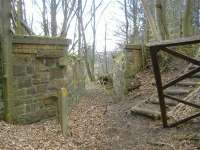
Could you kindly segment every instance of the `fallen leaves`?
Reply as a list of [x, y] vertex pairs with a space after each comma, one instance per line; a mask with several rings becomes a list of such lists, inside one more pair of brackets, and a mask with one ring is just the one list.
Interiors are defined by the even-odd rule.
[[74, 149], [72, 150], [81, 149], [103, 149], [106, 142], [106, 138], [103, 132], [105, 121], [104, 117], [105, 111], [105, 105], [101, 102], [102, 92], [92, 93], [92, 96], [90, 95], [85, 96], [80, 102], [73, 110], [71, 114], [70, 120], [71, 136], [65, 138], [62, 136], [61, 129], [56, 119], [49, 120], [29, 125], [14, 125], [8, 124], [4, 122], [0, 122], [0, 149], [5, 150], [33, 150], [37, 149], [44, 150], [48, 149], [49, 150], [69, 150]]

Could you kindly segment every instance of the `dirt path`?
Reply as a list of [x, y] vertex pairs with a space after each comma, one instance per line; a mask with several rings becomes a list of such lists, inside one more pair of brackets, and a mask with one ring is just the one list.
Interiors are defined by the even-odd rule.
[[84, 97], [80, 101], [80, 102], [73, 110], [71, 114], [70, 121], [71, 134], [69, 137], [65, 138], [62, 136], [60, 127], [58, 124], [57, 119], [53, 118], [50, 120], [40, 122], [29, 125], [25, 125], [21, 126], [17, 125], [11, 125], [4, 122], [0, 122], [0, 150], [52, 150], [86, 150], [103, 149], [101, 150], [109, 149], [107, 141], [108, 141], [106, 136], [104, 132], [106, 122], [105, 118], [106, 110], [106, 103], [103, 102], [108, 102], [108, 98], [110, 99], [101, 88], [95, 86], [91, 88], [93, 89], [89, 89]]
[[71, 136], [65, 138], [61, 135], [61, 131], [56, 119], [41, 122], [30, 125], [20, 126], [9, 125], [3, 122], [0, 122], [0, 149], [5, 150], [12, 150], [14, 149], [19, 150], [40, 149], [44, 150], [48, 149], [57, 150], [111, 150], [192, 150], [199, 149], [200, 145], [200, 121], [191, 122], [177, 128], [169, 129], [163, 129], [161, 126], [160, 121], [153, 121], [140, 116], [132, 115], [129, 111], [131, 107], [146, 97], [148, 97], [148, 92], [145, 93], [143, 89], [141, 94], [135, 97], [134, 95], [141, 91], [138, 91], [126, 100], [119, 102], [117, 102], [101, 87], [93, 85], [88, 90], [86, 95], [82, 98], [80, 102], [73, 110], [71, 114], [70, 124], [71, 132]]
[[[186, 150], [199, 149], [200, 143], [200, 132], [199, 124], [200, 126], [200, 121], [196, 120], [195, 122], [191, 122], [183, 125], [178, 128], [167, 129], [163, 129], [160, 121], [153, 121], [141, 116], [133, 115], [129, 111], [131, 107], [135, 105], [140, 101], [145, 99], [149, 95], [148, 90], [141, 89], [141, 92], [146, 92], [147, 95], [143, 95], [146, 93], [142, 93], [141, 95], [137, 96], [139, 91], [132, 95], [126, 100], [116, 103], [114, 99], [110, 99], [109, 95], [103, 95], [108, 98], [101, 99], [103, 100], [107, 100], [102, 102], [107, 105], [107, 109], [106, 113], [104, 117], [107, 122], [104, 127], [104, 132], [107, 138], [108, 149], [117, 150], [157, 150], [168, 150], [172, 149], [181, 150]], [[131, 97], [137, 97], [132, 99]]]
[[[81, 125], [86, 126], [82, 128], [78, 125], [79, 132], [73, 130], [71, 131], [79, 135], [86, 135], [81, 137], [83, 142], [85, 139], [85, 143], [82, 143], [79, 148], [82, 149], [92, 149], [125, 150], [171, 150], [192, 150], [199, 149], [200, 143], [200, 132], [199, 124], [200, 126], [200, 121], [191, 122], [183, 125], [178, 128], [167, 129], [163, 129], [160, 121], [153, 121], [146, 118], [140, 116], [132, 115], [129, 111], [131, 107], [135, 105], [140, 101], [147, 97], [151, 93], [147, 86], [145, 90], [143, 86], [141, 90], [139, 90], [125, 100], [120, 102], [116, 102], [111, 96], [110, 94], [100, 87], [94, 85], [88, 92], [86, 97], [84, 102], [83, 100], [75, 110], [74, 113], [76, 113], [76, 110], [82, 110], [82, 112], [86, 112], [88, 113], [83, 113], [77, 118], [75, 117]], [[82, 117], [84, 121], [80, 121]], [[82, 130], [86, 127], [85, 131]], [[75, 125], [77, 123], [74, 121]], [[141, 94], [137, 94], [141, 92]]]

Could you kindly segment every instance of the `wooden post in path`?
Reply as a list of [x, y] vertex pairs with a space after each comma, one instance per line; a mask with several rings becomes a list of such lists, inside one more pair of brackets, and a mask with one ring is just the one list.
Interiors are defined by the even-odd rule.
[[11, 64], [12, 58], [12, 40], [11, 25], [10, 21], [11, 15], [11, 1], [9, 0], [0, 0], [0, 37], [2, 54], [3, 64], [3, 97], [5, 104], [5, 120], [8, 122], [12, 123], [13, 114], [12, 99], [12, 62]]
[[65, 137], [69, 135], [70, 131], [69, 130], [69, 111], [70, 107], [69, 103], [68, 92], [66, 88], [61, 88], [61, 90], [59, 92], [59, 102], [58, 100], [59, 104], [59, 120], [61, 125], [61, 129], [63, 134], [64, 137], [65, 135]]

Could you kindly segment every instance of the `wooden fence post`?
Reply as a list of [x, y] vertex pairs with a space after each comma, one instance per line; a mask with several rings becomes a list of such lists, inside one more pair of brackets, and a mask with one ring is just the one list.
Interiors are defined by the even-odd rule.
[[64, 136], [68, 136], [70, 132], [69, 131], [69, 117], [70, 107], [69, 103], [68, 92], [66, 88], [61, 88], [61, 90], [59, 92], [59, 117], [61, 128], [63, 135]]

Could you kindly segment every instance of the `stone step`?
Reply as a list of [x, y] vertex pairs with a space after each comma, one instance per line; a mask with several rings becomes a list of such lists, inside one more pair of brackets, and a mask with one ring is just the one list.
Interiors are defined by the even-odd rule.
[[182, 95], [189, 94], [190, 90], [189, 89], [185, 89], [173, 88], [175, 89], [171, 88], [164, 91], [164, 93], [168, 95]]
[[183, 81], [178, 83], [175, 85], [183, 86], [187, 86], [185, 87], [189, 86], [193, 86], [200, 85], [200, 80], [199, 82], [189, 81]]
[[145, 108], [141, 107], [143, 108], [137, 107], [132, 107], [131, 110], [132, 115], [136, 114], [139, 115], [150, 118], [151, 119], [155, 120], [159, 120], [161, 117], [160, 112], [158, 111], [154, 111], [150, 109]]
[[[175, 101], [169, 99], [165, 99], [165, 104], [169, 106], [176, 106], [178, 103]], [[146, 102], [153, 104], [155, 104], [159, 105], [160, 104], [158, 98], [153, 98], [155, 99], [150, 99]]]

